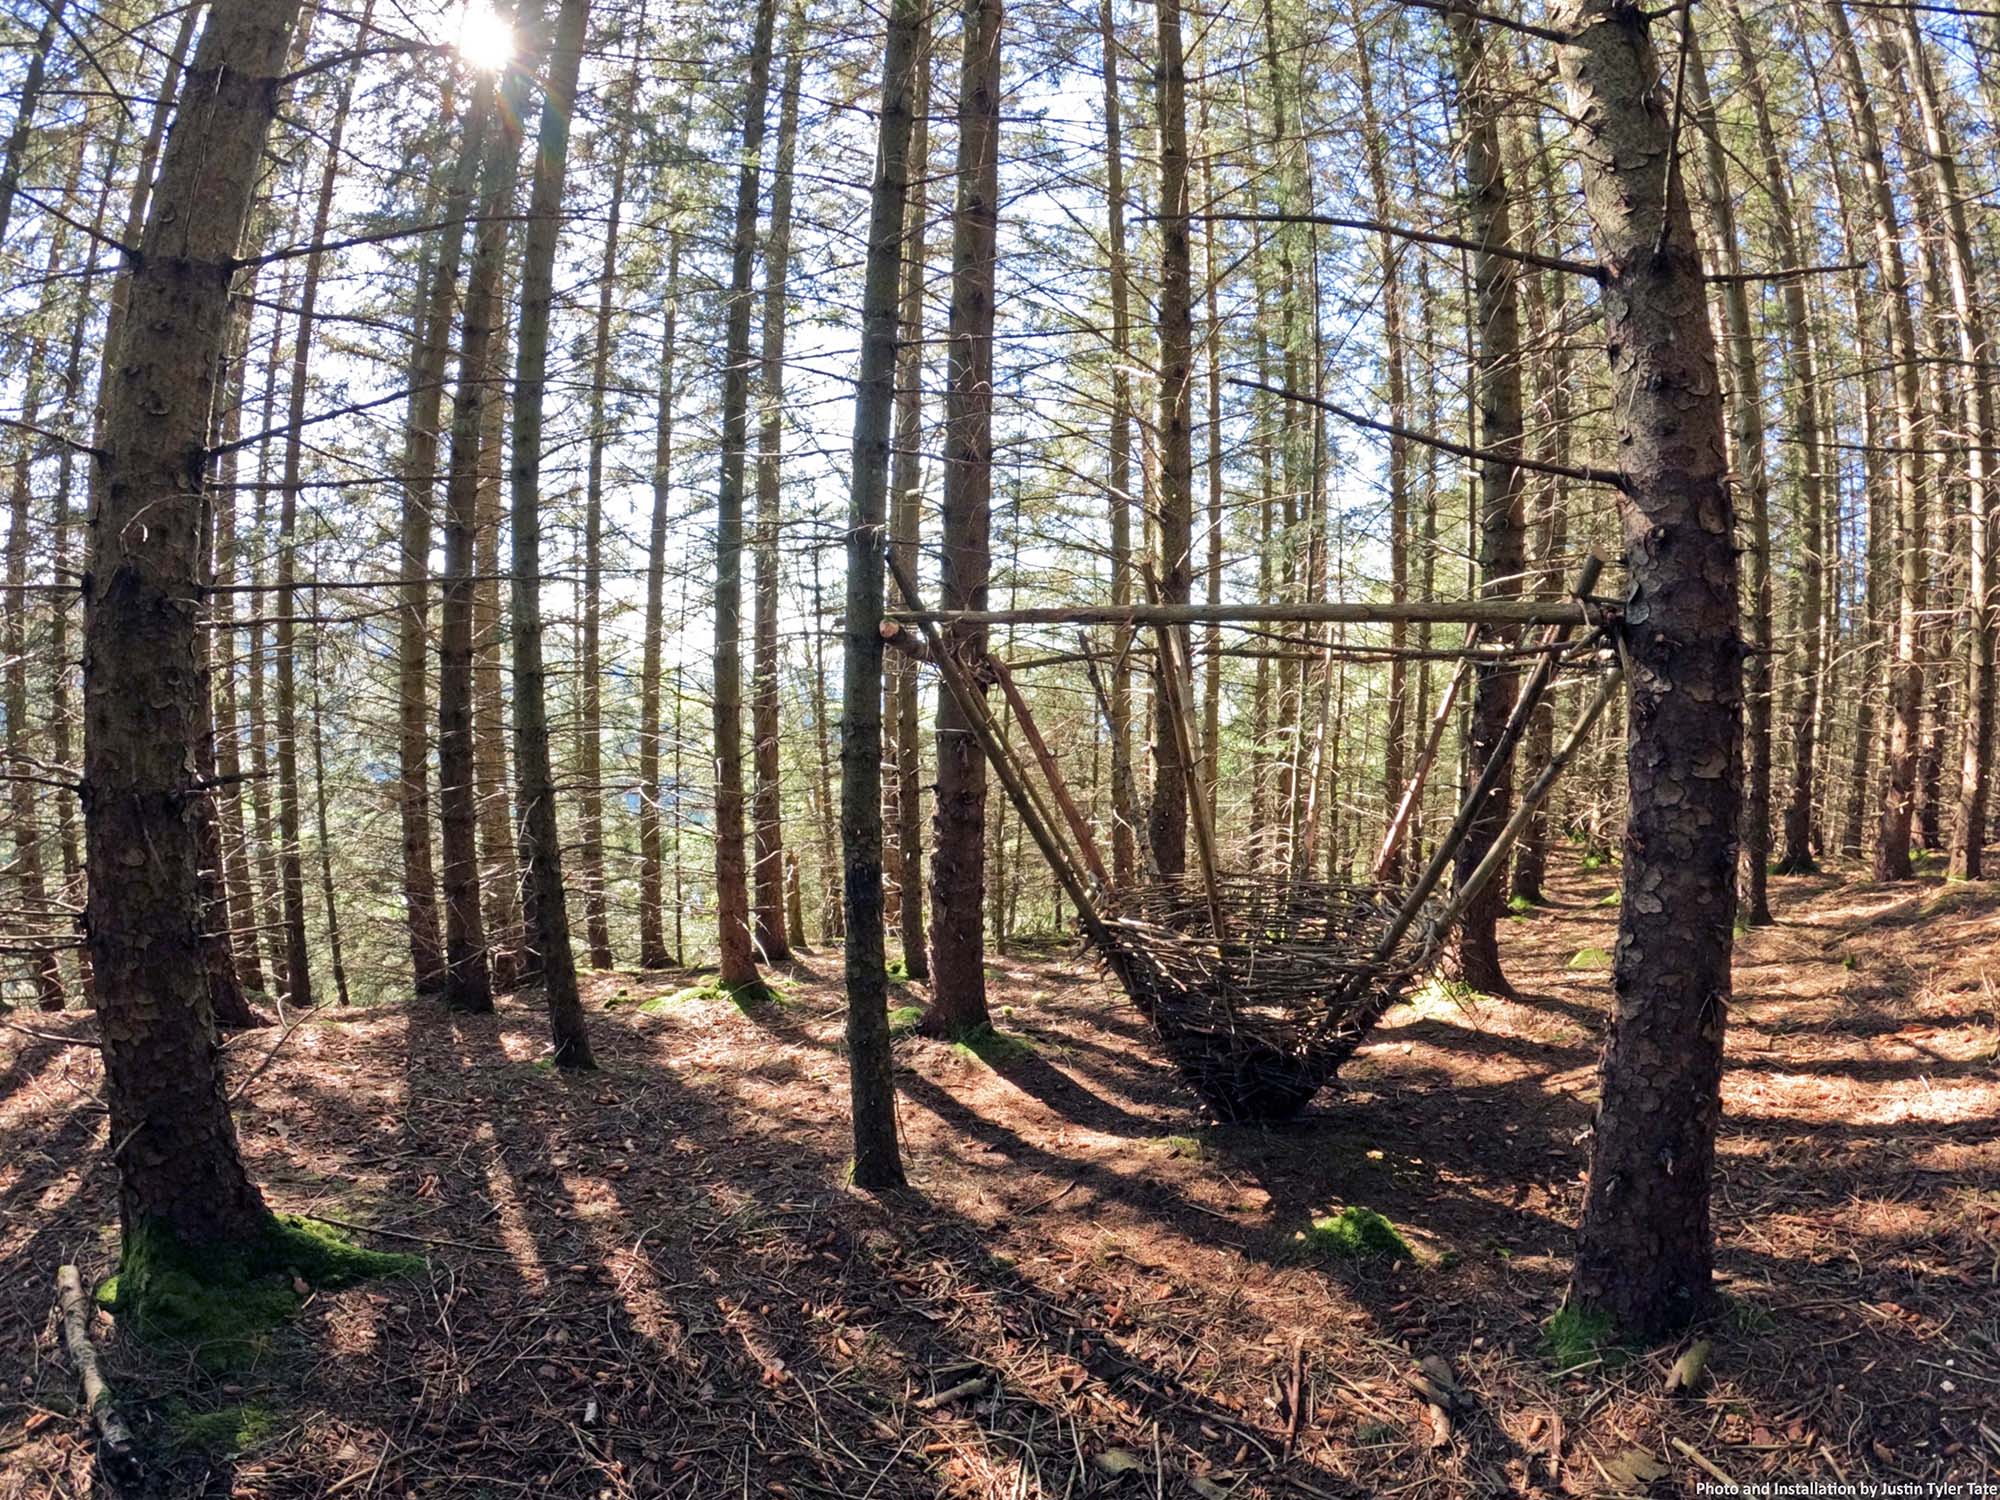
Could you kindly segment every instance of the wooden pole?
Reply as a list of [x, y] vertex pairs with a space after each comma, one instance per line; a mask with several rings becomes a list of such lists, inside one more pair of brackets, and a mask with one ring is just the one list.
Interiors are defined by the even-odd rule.
[[1044, 775], [1077, 844], [1078, 852], [1092, 875], [1104, 890], [1111, 890], [1111, 884], [1089, 825], [1071, 795], [1057, 763], [1016, 685], [1007, 665], [989, 654], [988, 662]]
[[[1390, 960], [1465, 838], [1480, 809], [1511, 765], [1512, 754], [1557, 666], [1557, 647], [1568, 633], [1568, 623], [1550, 625], [1543, 642], [1544, 652], [1520, 688], [1517, 702], [1475, 786], [1463, 802], [1452, 825], [1376, 945], [1367, 964], [1348, 985], [1348, 995]], [[1571, 595], [1579, 601], [1587, 597], [1603, 566], [1603, 558], [1594, 552], [1584, 560]], [[1312, 1037], [1316, 1040], [1345, 1014], [1344, 1002], [1331, 1006]]]
[[[1451, 716], [1457, 694], [1470, 669], [1472, 659], [1469, 655], [1461, 658], [1448, 684], [1434, 717], [1425, 746], [1409, 779], [1371, 869], [1371, 880], [1379, 883], [1386, 877], [1409, 827]], [[1466, 646], [1471, 649], [1477, 629], [1467, 629]]]
[[983, 611], [898, 610], [887, 613], [890, 620], [969, 626], [1121, 624], [1131, 626], [1291, 623], [1324, 624], [1460, 623], [1499, 626], [1588, 625], [1616, 612], [1616, 606], [1572, 597], [1567, 600], [1421, 600], [1394, 602], [1333, 601], [1261, 604], [1164, 604], [1045, 606]]
[[892, 549], [886, 562], [919, 625], [945, 688], [963, 712], [974, 735], [1038, 848], [1076, 907], [1085, 933], [1124, 980], [1122, 957], [1084, 882], [1031, 790], [1014, 757], [996, 733], [983, 699], [965, 678], [963, 665], [948, 650], [932, 617], [922, 611], [916, 585]]
[[1462, 888], [1455, 892], [1451, 901], [1434, 928], [1440, 935], [1448, 932], [1487, 883], [1497, 874], [1537, 808], [1577, 753], [1594, 724], [1623, 681], [1623, 667], [1614, 665], [1606, 674], [1598, 690], [1563, 743], [1523, 795], [1512, 817]]

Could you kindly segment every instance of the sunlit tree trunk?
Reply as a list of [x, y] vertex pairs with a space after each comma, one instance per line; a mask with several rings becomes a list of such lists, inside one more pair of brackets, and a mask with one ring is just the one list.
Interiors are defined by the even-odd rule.
[[[662, 912], [663, 886], [661, 816], [661, 684], [663, 653], [665, 557], [671, 498], [681, 243], [677, 233], [669, 242], [655, 428], [643, 646], [639, 740], [640, 942], [642, 968], [664, 968], [674, 960], [665, 943]], [[683, 793], [677, 776], [673, 790], [677, 806]]]
[[1680, 173], [1660, 170], [1673, 149], [1661, 69], [1642, 13], [1615, 0], [1566, 0], [1552, 18], [1572, 39], [1559, 48], [1588, 209], [1607, 276], [1603, 305], [1615, 453], [1624, 483], [1618, 500], [1630, 579], [1624, 630], [1629, 661], [1628, 817], [1613, 981], [1617, 1002], [1604, 1054], [1588, 1181], [1569, 1297], [1584, 1315], [1604, 1314], [1624, 1336], [1660, 1336], [1703, 1314], [1710, 1304], [1713, 1249], [1709, 1201], [1731, 971], [1741, 773], [1742, 651], [1732, 500], [1727, 480], [1721, 388], [1693, 230]]
[[882, 880], [882, 640], [879, 632], [884, 594], [884, 546], [900, 324], [908, 329], [898, 290], [906, 258], [922, 248], [908, 244], [913, 94], [920, 95], [922, 0], [891, 0], [862, 298], [862, 350], [856, 385], [848, 526], [841, 762], [841, 818], [845, 920], [846, 1031], [856, 1186], [872, 1190], [900, 1187], [905, 1182], [898, 1144], [888, 1018]]
[[1685, 75], [1687, 105], [1704, 141], [1702, 185], [1711, 240], [1706, 260], [1719, 276], [1733, 466], [1749, 565], [1750, 628], [1743, 671], [1746, 706], [1745, 741], [1745, 801], [1742, 823], [1742, 910], [1747, 926], [1770, 925], [1768, 878], [1771, 863], [1772, 671], [1774, 641], [1769, 486], [1758, 331], [1753, 325], [1727, 154], [1709, 92], [1705, 60], [1691, 30]]
[[1875, 109], [1841, 0], [1830, 0], [1823, 12], [1834, 34], [1836, 57], [1847, 94], [1865, 194], [1874, 234], [1893, 390], [1898, 454], [1894, 466], [1896, 589], [1894, 651], [1889, 672], [1889, 737], [1873, 867], [1876, 880], [1908, 879], [1912, 873], [1910, 850], [1923, 685], [1921, 621], [1925, 583], [1926, 436], [1921, 411], [1921, 376], [1899, 212], [1887, 171]]
[[579, 709], [577, 728], [577, 795], [580, 829], [578, 856], [590, 966], [601, 971], [614, 965], [606, 896], [602, 697], [603, 693], [602, 606], [605, 453], [609, 438], [606, 422], [606, 397], [614, 352], [613, 311], [619, 284], [618, 257], [630, 142], [638, 122], [630, 115], [638, 78], [636, 62], [610, 120], [612, 175], [593, 333], [589, 417], [590, 429], [585, 498]]
[[[441, 836], [441, 883], [446, 909], [447, 975], [443, 998], [452, 1009], [473, 1012], [491, 1010], [494, 983], [481, 890], [479, 781], [475, 755], [475, 550], [480, 528], [482, 470], [498, 465], [498, 442], [484, 441], [488, 403], [504, 399], [496, 356], [496, 326], [504, 315], [503, 271], [510, 230], [504, 218], [514, 200], [531, 64], [522, 59], [509, 66], [484, 144], [477, 196], [479, 222], [461, 311], [458, 372], [450, 431], [439, 665], [439, 793]], [[540, 0], [531, 0], [518, 17], [524, 38], [538, 35], [544, 11]]]
[[[1503, 54], [1487, 49], [1481, 22], [1456, 11], [1447, 17], [1462, 108], [1469, 237], [1482, 248], [1474, 254], [1477, 442], [1483, 455], [1478, 481], [1477, 564], [1482, 598], [1518, 595], [1524, 563], [1524, 494], [1519, 458], [1524, 439], [1517, 268], [1513, 258], [1509, 190], [1499, 133], [1505, 79], [1497, 75]], [[1496, 928], [1506, 893], [1498, 881], [1489, 883], [1466, 911], [1458, 936], [1458, 957], [1463, 981], [1481, 992], [1512, 993], [1500, 965]], [[1467, 777], [1480, 776], [1496, 748], [1512, 707], [1519, 671], [1508, 663], [1483, 661], [1475, 669], [1469, 733]], [[1467, 881], [1506, 822], [1511, 804], [1510, 778], [1504, 775], [1455, 856], [1457, 880]], [[1488, 645], [1512, 644], [1513, 632], [1483, 628], [1478, 639]]]
[[714, 721], [716, 906], [721, 983], [732, 987], [759, 986], [751, 933], [744, 827], [741, 579], [744, 536], [745, 468], [749, 438], [750, 330], [761, 158], [765, 131], [775, 0], [759, 0], [742, 99], [741, 137], [724, 351], [721, 462], [717, 512], [713, 716]]
[[104, 401], [85, 619], [85, 808], [89, 885], [88, 932], [102, 1035], [110, 1137], [118, 1146], [120, 1216], [127, 1249], [163, 1250], [155, 1235], [191, 1248], [249, 1242], [270, 1222], [238, 1152], [213, 1033], [201, 941], [203, 917], [196, 752], [210, 716], [197, 606], [206, 500], [198, 455], [206, 443], [229, 322], [229, 284], [280, 90], [276, 85], [299, 7], [295, 0], [216, 0], [188, 77], [205, 108], [178, 116], [167, 138], [157, 194], [128, 284], [129, 332], [112, 354], [124, 378], [111, 382]]
[[[915, 43], [910, 105], [912, 118], [905, 197], [895, 403], [895, 434], [889, 507], [891, 543], [904, 570], [917, 577], [923, 502], [924, 283], [927, 266], [928, 197], [925, 185], [929, 159], [928, 113], [931, 94], [931, 30], [927, 10], [920, 19]], [[896, 865], [900, 888], [897, 913], [906, 978], [926, 981], [929, 971], [925, 924], [920, 712], [918, 662], [897, 652], [885, 664], [889, 676], [895, 761]]]
[[589, 0], [562, 0], [548, 69], [523, 250], [520, 315], [511, 438], [513, 749], [534, 958], [549, 1013], [556, 1065], [568, 1070], [595, 1067], [581, 1006], [570, 939], [550, 754], [540, 592], [540, 485], [550, 318], [571, 124], [589, 12]]
[[753, 751], [754, 901], [756, 944], [766, 962], [782, 961], [790, 956], [785, 904], [778, 622], [785, 380], [784, 375], [793, 184], [806, 31], [803, 5], [793, 5], [787, 27], [787, 63], [781, 91], [769, 227], [765, 238], [758, 459], [757, 464], [751, 710]]
[[[1107, 237], [1106, 268], [1110, 304], [1111, 410], [1107, 446], [1107, 498], [1110, 534], [1112, 603], [1120, 607], [1132, 603], [1131, 337], [1125, 216], [1125, 184], [1117, 38], [1111, 0], [1098, 0], [1104, 99]], [[1138, 812], [1132, 756], [1131, 653], [1134, 639], [1128, 625], [1113, 627], [1107, 702], [1112, 808], [1112, 876], [1121, 887], [1135, 878]]]
[[[991, 428], [1002, 34], [1002, 0], [966, 0], [958, 116], [958, 147], [945, 429], [939, 606], [946, 609], [985, 609], [990, 571]], [[937, 786], [931, 874], [931, 957], [933, 1001], [924, 1024], [935, 1033], [957, 1035], [989, 1024], [981, 928], [985, 895], [986, 768], [967, 721], [949, 694], [943, 694], [937, 710]], [[950, 648], [975, 661], [988, 647], [984, 628], [951, 625], [946, 636]]]

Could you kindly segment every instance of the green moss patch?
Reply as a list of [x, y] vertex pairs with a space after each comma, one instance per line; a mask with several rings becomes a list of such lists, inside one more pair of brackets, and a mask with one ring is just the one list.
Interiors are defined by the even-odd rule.
[[924, 1011], [921, 1006], [903, 1006], [890, 1009], [887, 1016], [889, 1031], [892, 1038], [901, 1038], [915, 1034], [923, 1019]]
[[162, 1414], [167, 1441], [178, 1451], [200, 1451], [216, 1457], [229, 1457], [245, 1453], [268, 1441], [280, 1428], [276, 1412], [251, 1403], [229, 1405], [209, 1411], [196, 1411], [181, 1402], [173, 1402]]
[[264, 1334], [291, 1318], [310, 1291], [338, 1288], [377, 1277], [415, 1274], [425, 1269], [422, 1257], [367, 1250], [353, 1245], [323, 1223], [293, 1215], [272, 1215], [262, 1234], [248, 1243], [189, 1248], [158, 1226], [140, 1226], [123, 1244], [119, 1272], [99, 1288], [98, 1299], [141, 1335], [194, 1345], [206, 1366], [227, 1366], [255, 1356]]
[[1295, 1239], [1304, 1253], [1319, 1258], [1346, 1260], [1389, 1259], [1416, 1260], [1412, 1248], [1391, 1222], [1378, 1212], [1365, 1207], [1349, 1206], [1336, 1215], [1314, 1220], [1308, 1229], [1297, 1232]]
[[989, 1025], [976, 1028], [953, 1042], [953, 1050], [961, 1055], [981, 1062], [997, 1070], [1007, 1065], [1032, 1059], [1036, 1054], [1035, 1045], [1018, 1035], [1003, 1032]]
[[1520, 920], [1531, 920], [1541, 910], [1538, 903], [1524, 896], [1514, 895], [1508, 900], [1506, 909], [1511, 917]]
[[1562, 1372], [1596, 1363], [1612, 1369], [1628, 1361], [1633, 1351], [1616, 1341], [1614, 1326], [1608, 1314], [1588, 1311], [1566, 1302], [1543, 1327], [1542, 1351]]
[[1609, 970], [1612, 966], [1612, 955], [1604, 949], [1596, 947], [1586, 947], [1579, 950], [1569, 961], [1566, 967], [1573, 971], [1596, 970]]
[[1207, 1160], [1209, 1155], [1208, 1147], [1200, 1138], [1187, 1135], [1169, 1135], [1157, 1139], [1151, 1143], [1155, 1149], [1169, 1158], [1199, 1162]]
[[686, 1005], [728, 1003], [747, 1013], [764, 1006], [785, 1004], [785, 995], [782, 987], [767, 980], [743, 985], [733, 985], [715, 980], [651, 998], [637, 1006], [640, 1011], [650, 1014], [661, 1014]]

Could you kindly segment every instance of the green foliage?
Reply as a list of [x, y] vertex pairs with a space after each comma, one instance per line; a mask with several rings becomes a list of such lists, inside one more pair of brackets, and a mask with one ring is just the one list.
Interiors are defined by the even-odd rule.
[[1350, 1206], [1335, 1215], [1314, 1220], [1307, 1230], [1300, 1231], [1295, 1238], [1307, 1254], [1317, 1258], [1353, 1261], [1368, 1259], [1397, 1259], [1414, 1262], [1415, 1256], [1410, 1246], [1391, 1222], [1378, 1212], [1364, 1207]]
[[1208, 1150], [1204, 1142], [1197, 1137], [1185, 1135], [1169, 1135], [1152, 1142], [1154, 1147], [1167, 1157], [1200, 1162], [1208, 1158]]
[[228, 1366], [255, 1356], [263, 1334], [285, 1322], [301, 1305], [302, 1291], [338, 1288], [378, 1277], [421, 1273], [426, 1264], [421, 1257], [367, 1250], [351, 1244], [327, 1225], [295, 1215], [272, 1215], [259, 1235], [244, 1243], [197, 1247], [185, 1245], [156, 1223], [139, 1225], [124, 1241], [118, 1274], [99, 1287], [98, 1299], [139, 1335], [193, 1345], [205, 1366]]
[[922, 1021], [924, 1010], [919, 1006], [902, 1006], [889, 1009], [887, 1017], [891, 1038], [906, 1037], [915, 1033]]
[[1622, 891], [1615, 889], [1594, 903], [1597, 907], [1606, 908], [1616, 908], [1620, 906], [1622, 901]]
[[638, 1008], [645, 1014], [661, 1014], [686, 1004], [731, 1003], [746, 1014], [763, 1005], [781, 1005], [786, 1002], [783, 986], [766, 980], [740, 985], [726, 984], [718, 979], [702, 984], [689, 986], [677, 991], [657, 996], [642, 1003]]
[[204, 1452], [217, 1457], [230, 1457], [244, 1453], [269, 1440], [279, 1428], [277, 1413], [253, 1403], [234, 1404], [199, 1413], [178, 1400], [165, 1409], [163, 1420], [168, 1441], [176, 1450]]
[[1515, 895], [1509, 898], [1506, 909], [1511, 917], [1518, 920], [1529, 920], [1539, 913], [1539, 904], [1524, 896]]
[[893, 983], [907, 983], [910, 977], [908, 972], [907, 961], [905, 957], [900, 956], [887, 962], [886, 969], [886, 974], [889, 981]]
[[1566, 967], [1571, 970], [1609, 970], [1612, 966], [1612, 956], [1606, 950], [1595, 947], [1585, 947], [1577, 952], [1568, 963]]
[[978, 1027], [953, 1042], [953, 1050], [963, 1056], [977, 1060], [997, 1070], [1009, 1064], [1029, 1060], [1037, 1054], [1034, 1045], [1024, 1038], [1012, 1033], [1005, 1033], [990, 1025]]
[[1567, 1301], [1544, 1325], [1542, 1351], [1562, 1372], [1597, 1362], [1609, 1369], [1630, 1359], [1630, 1351], [1615, 1341], [1613, 1322], [1607, 1313], [1587, 1311]]

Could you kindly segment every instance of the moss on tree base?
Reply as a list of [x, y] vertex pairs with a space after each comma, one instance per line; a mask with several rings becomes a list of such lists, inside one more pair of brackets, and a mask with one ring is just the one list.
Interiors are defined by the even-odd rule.
[[204, 1363], [231, 1363], [255, 1353], [262, 1335], [291, 1318], [309, 1291], [338, 1288], [376, 1277], [412, 1274], [425, 1268], [422, 1257], [368, 1250], [355, 1246], [321, 1223], [292, 1215], [270, 1215], [258, 1236], [221, 1245], [187, 1246], [157, 1224], [139, 1225], [125, 1238], [118, 1273], [98, 1288], [97, 1299], [142, 1337], [168, 1339], [197, 1346]]

